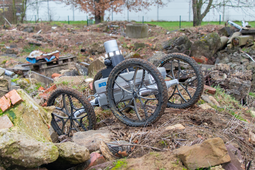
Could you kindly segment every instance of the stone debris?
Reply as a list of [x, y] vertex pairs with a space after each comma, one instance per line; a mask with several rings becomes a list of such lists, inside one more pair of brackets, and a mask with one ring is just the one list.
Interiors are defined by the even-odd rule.
[[102, 154], [105, 158], [107, 161], [112, 161], [116, 159], [112, 153], [109, 149], [107, 145], [102, 141], [101, 140], [100, 146], [100, 150]]
[[255, 134], [254, 133], [250, 131], [249, 134], [249, 142], [253, 144], [254, 146], [255, 144]]
[[106, 142], [104, 143], [109, 143], [111, 140], [112, 133], [108, 130], [88, 130], [90, 131], [78, 132], [74, 134], [72, 139], [74, 142], [74, 143], [87, 147], [91, 153], [92, 152], [98, 150], [99, 150], [101, 141]]
[[90, 161], [89, 165], [83, 170], [87, 170], [91, 168], [89, 167], [95, 166], [99, 164], [101, 164], [107, 161], [105, 159], [103, 156], [103, 155], [100, 154], [95, 152], [92, 152], [90, 155], [90, 158], [89, 163]]
[[186, 128], [181, 124], [177, 124], [175, 125], [166, 127], [165, 130], [183, 130]]
[[231, 159], [226, 148], [222, 139], [220, 138], [212, 138], [214, 139], [209, 139], [204, 141], [203, 143], [194, 145], [192, 146], [183, 146], [175, 151], [176, 156], [180, 158], [183, 164], [189, 169], [194, 170], [196, 169], [210, 167], [230, 162], [232, 160]]
[[205, 85], [204, 86], [204, 91], [207, 92], [211, 94], [215, 94], [216, 93], [216, 89], [212, 87]]
[[54, 144], [58, 147], [59, 155], [59, 157], [72, 164], [77, 164], [82, 163], [90, 159], [90, 156], [89, 151], [86, 147], [82, 146], [79, 145], [73, 142], [66, 142], [62, 143], [58, 143]]
[[231, 162], [224, 164], [223, 163], [223, 168], [226, 170], [240, 170], [244, 169], [242, 167], [242, 158], [240, 150], [234, 147], [234, 146], [230, 144], [226, 144], [226, 147], [228, 151], [228, 153], [231, 159]]
[[57, 147], [52, 143], [47, 141], [39, 141], [33, 138], [27, 134], [16, 129], [10, 129], [0, 130], [0, 163], [6, 168], [15, 169], [11, 167], [14, 166], [20, 166], [28, 168], [34, 168], [42, 165], [45, 164], [53, 162], [57, 159], [59, 155]]
[[213, 109], [209, 104], [205, 103], [200, 105], [199, 106], [199, 107], [205, 110], [209, 109]]

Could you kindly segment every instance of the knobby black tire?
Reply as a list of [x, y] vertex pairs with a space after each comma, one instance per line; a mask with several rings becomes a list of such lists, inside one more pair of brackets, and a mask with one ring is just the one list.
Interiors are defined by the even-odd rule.
[[[65, 87], [62, 87], [58, 88], [54, 91], [53, 91], [48, 100], [47, 105], [48, 106], [53, 106], [56, 98], [63, 94], [66, 94], [71, 96], [79, 100], [79, 101], [83, 106], [85, 109], [87, 114], [87, 118], [89, 122], [89, 125], [85, 128], [88, 130], [90, 130], [95, 129], [96, 125], [96, 118], [94, 110], [92, 106], [86, 98], [78, 91], [77, 90]], [[63, 134], [57, 123], [54, 118], [52, 118], [51, 125], [55, 131], [56, 131], [58, 135], [63, 135]], [[53, 117], [53, 114], [52, 115]]]
[[197, 102], [200, 98], [203, 92], [204, 84], [204, 80], [202, 72], [199, 66], [194, 59], [184, 54], [180, 53], [173, 53], [166, 56], [160, 60], [154, 65], [157, 67], [161, 67], [171, 59], [182, 60], [186, 62], [192, 67], [195, 72], [197, 77], [198, 83], [195, 94], [193, 96], [188, 102], [181, 104], [176, 104], [169, 102], [167, 103], [167, 107], [171, 108], [175, 108], [184, 109], [192, 106], [197, 103]]
[[92, 84], [93, 82], [93, 94], [95, 94], [96, 93], [95, 84], [94, 85], [95, 81], [96, 81], [102, 78], [103, 78], [102, 71], [102, 70], [106, 69], [104, 68], [100, 70], [99, 70], [96, 75], [95, 74]]
[[[167, 103], [167, 91], [165, 82], [161, 74], [156, 67], [152, 64], [145, 60], [139, 59], [133, 58], [135, 59], [128, 59], [123, 61], [116, 66], [111, 72], [108, 79], [107, 84], [107, 97], [109, 105], [109, 106], [115, 117], [121, 121], [123, 123], [129, 126], [136, 127], [143, 126], [147, 126], [152, 124], [158, 120], [161, 117], [165, 110]], [[122, 115], [118, 110], [116, 107], [114, 99], [114, 93], [112, 89], [113, 85], [114, 87], [114, 82], [119, 74], [123, 71], [123, 68], [130, 68], [136, 65], [140, 67], [140, 66], [149, 70], [151, 75], [156, 79], [155, 81], [159, 83], [158, 91], [159, 90], [161, 95], [159, 96], [160, 100], [158, 101], [157, 108], [156, 108], [154, 113], [145, 121], [138, 121], [134, 120]]]

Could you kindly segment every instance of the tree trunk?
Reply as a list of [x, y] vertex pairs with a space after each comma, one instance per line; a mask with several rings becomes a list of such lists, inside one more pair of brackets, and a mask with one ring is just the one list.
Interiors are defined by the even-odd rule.
[[98, 14], [96, 15], [95, 16], [95, 24], [97, 24], [101, 22], [101, 16], [102, 15]]
[[17, 12], [16, 5], [16, 1], [14, 0], [12, 0], [13, 16], [13, 23], [16, 24], [17, 23], [17, 19], [16, 12]]
[[99, 2], [100, 4], [100, 0], [96, 0], [94, 1], [95, 3], [95, 10], [94, 8], [95, 16], [95, 24], [97, 24], [101, 22], [101, 17], [100, 6]]
[[193, 17], [193, 26], [197, 26], [201, 25], [203, 19], [209, 11], [212, 5], [213, 0], [209, 0], [209, 1], [205, 10], [203, 13], [201, 12], [202, 8], [205, 3], [203, 0], [192, 0]]
[[26, 14], [27, 4], [27, 0], [22, 0], [22, 10], [20, 18], [21, 16], [20, 21], [22, 24], [24, 22], [24, 18]]

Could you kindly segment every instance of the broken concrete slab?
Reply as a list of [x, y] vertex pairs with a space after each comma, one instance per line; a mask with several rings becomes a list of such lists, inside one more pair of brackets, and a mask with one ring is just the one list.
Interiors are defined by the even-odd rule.
[[5, 70], [1, 68], [0, 69], [0, 76], [4, 75], [5, 74]]
[[46, 86], [48, 86], [54, 82], [55, 81], [51, 78], [45, 76], [36, 72], [32, 71], [31, 71], [27, 73], [26, 76], [27, 78], [31, 77], [29, 78], [33, 78], [37, 80], [37, 81], [42, 83]]
[[13, 124], [7, 115], [3, 115], [5, 116], [0, 117], [0, 129], [3, 129], [13, 127]]
[[130, 38], [146, 38], [148, 35], [148, 25], [146, 24], [127, 24], [126, 27], [126, 35]]
[[249, 35], [241, 35], [243, 36], [238, 36], [233, 38], [232, 41], [232, 45], [235, 46], [241, 46], [248, 45], [252, 45], [254, 44], [254, 40], [253, 36]]
[[6, 77], [0, 77], [0, 97], [4, 96], [9, 90], [10, 84], [10, 80]]

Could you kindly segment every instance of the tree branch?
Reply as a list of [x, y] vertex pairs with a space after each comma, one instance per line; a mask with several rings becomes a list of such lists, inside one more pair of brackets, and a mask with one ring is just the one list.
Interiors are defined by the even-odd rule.
[[213, 1], [214, 0], [209, 0], [209, 3], [208, 3], [206, 8], [204, 12], [202, 13], [201, 18], [202, 20], [204, 18], [209, 11], [212, 5]]

